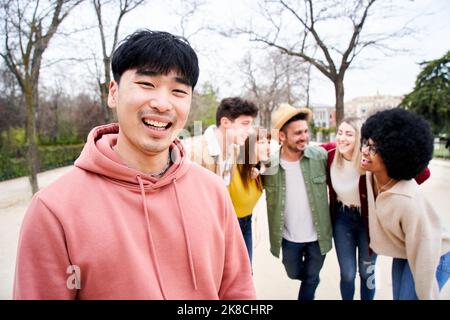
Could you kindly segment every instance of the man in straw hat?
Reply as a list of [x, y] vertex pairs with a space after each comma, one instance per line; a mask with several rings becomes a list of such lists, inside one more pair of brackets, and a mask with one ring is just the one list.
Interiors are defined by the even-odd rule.
[[303, 108], [295, 108], [287, 104], [282, 104], [272, 116], [273, 131], [279, 130], [280, 152], [271, 159], [272, 167], [264, 174], [264, 186], [266, 193], [271, 249], [272, 255], [279, 257], [281, 247], [283, 253], [282, 260], [289, 278], [300, 280], [301, 284], [298, 297], [299, 300], [314, 300], [315, 291], [319, 283], [319, 276], [326, 254], [332, 247], [332, 230], [327, 197], [326, 174], [327, 152], [320, 147], [308, 146], [309, 135], [308, 124], [312, 117], [311, 109]]

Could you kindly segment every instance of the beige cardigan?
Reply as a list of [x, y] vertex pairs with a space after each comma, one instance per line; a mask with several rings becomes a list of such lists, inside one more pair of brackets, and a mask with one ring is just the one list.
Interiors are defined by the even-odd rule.
[[375, 202], [372, 186], [372, 174], [368, 171], [366, 180], [368, 193], [370, 246], [377, 254], [398, 258], [407, 259], [412, 272], [415, 283], [416, 293], [419, 299], [439, 299], [438, 285], [435, 274], [441, 255], [450, 251], [450, 233], [442, 227], [438, 215], [421, 193], [420, 189], [415, 180], [402, 180], [398, 182], [390, 189], [379, 194]]
[[231, 173], [226, 171], [225, 172], [221, 172], [219, 163], [220, 159], [219, 160], [220, 155], [211, 155], [209, 151], [207, 139], [203, 136], [196, 136], [186, 140], [183, 144], [187, 153], [187, 157], [192, 161], [197, 163], [203, 167], [213, 172], [224, 180], [227, 174], [233, 175], [236, 169], [237, 157], [240, 149], [236, 146], [233, 147], [232, 160], [231, 160], [233, 165], [231, 171]]

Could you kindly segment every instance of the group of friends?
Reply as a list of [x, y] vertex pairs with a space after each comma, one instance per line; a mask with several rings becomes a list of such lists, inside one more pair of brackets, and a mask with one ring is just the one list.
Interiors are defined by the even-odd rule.
[[360, 272], [360, 299], [371, 300], [375, 294], [375, 267], [377, 255], [393, 256], [392, 277], [393, 299], [437, 299], [450, 274], [450, 234], [440, 223], [438, 215], [422, 194], [419, 185], [431, 176], [428, 167], [433, 152], [433, 136], [427, 122], [411, 112], [397, 108], [378, 112], [362, 123], [358, 118], [345, 118], [337, 128], [336, 141], [317, 146], [309, 145], [309, 123], [313, 115], [309, 109], [283, 104], [272, 114], [272, 129], [252, 126], [259, 110], [255, 103], [238, 97], [225, 98], [220, 102], [216, 114], [216, 125], [208, 127], [202, 135], [183, 141], [176, 138], [186, 123], [199, 73], [197, 54], [185, 39], [165, 32], [138, 30], [123, 40], [112, 56], [113, 81], [109, 85], [108, 106], [116, 110], [118, 122], [93, 128], [81, 154], [70, 171], [34, 195], [23, 222], [19, 239], [13, 295], [15, 299], [256, 299], [252, 273], [252, 212], [264, 191], [266, 199], [271, 253], [276, 257], [281, 256], [288, 277], [301, 281], [298, 300], [313, 300], [320, 281], [319, 275], [327, 253], [332, 249], [333, 238], [340, 268], [340, 289], [343, 300], [354, 299], [356, 273]]

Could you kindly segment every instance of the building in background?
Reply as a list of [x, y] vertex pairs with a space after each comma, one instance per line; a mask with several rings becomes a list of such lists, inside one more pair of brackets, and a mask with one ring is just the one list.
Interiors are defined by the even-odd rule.
[[372, 114], [377, 111], [385, 109], [389, 109], [398, 107], [404, 96], [400, 96], [382, 95], [378, 94], [374, 96], [370, 96], [358, 97], [344, 103], [344, 109], [346, 117], [351, 116], [356, 116], [365, 119]]
[[332, 106], [328, 105], [319, 105], [312, 104], [309, 106], [313, 113], [313, 122], [315, 127], [322, 128], [326, 128], [335, 127], [336, 125], [336, 116], [335, 107], [333, 104]]

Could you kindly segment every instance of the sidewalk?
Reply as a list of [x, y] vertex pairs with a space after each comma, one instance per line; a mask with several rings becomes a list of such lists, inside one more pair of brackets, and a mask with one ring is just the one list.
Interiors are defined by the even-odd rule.
[[[22, 219], [31, 197], [31, 193], [27, 177], [0, 182], [0, 299], [11, 299], [17, 244]], [[277, 259], [270, 254], [266, 211], [265, 206], [265, 199], [263, 196], [258, 203], [254, 213], [254, 260], [253, 267], [256, 290], [258, 299], [273, 300], [293, 300], [297, 298], [299, 286], [299, 282], [288, 278], [280, 259]], [[450, 201], [448, 196], [450, 192], [450, 161], [440, 160], [433, 160], [430, 165], [431, 177], [422, 186], [425, 195], [440, 215], [444, 226], [450, 230]], [[321, 274], [321, 281], [316, 292], [316, 299], [326, 300], [331, 299], [341, 300], [339, 288], [339, 269], [335, 253], [333, 249], [327, 256]], [[379, 256], [377, 261], [376, 276], [377, 291], [375, 299], [392, 299], [390, 266], [391, 258]], [[39, 174], [39, 184], [41, 188], [47, 185], [61, 175], [68, 171], [71, 167], [64, 167]], [[447, 284], [441, 294], [441, 299], [450, 300], [450, 284]], [[357, 279], [355, 298], [359, 298], [359, 284]]]

